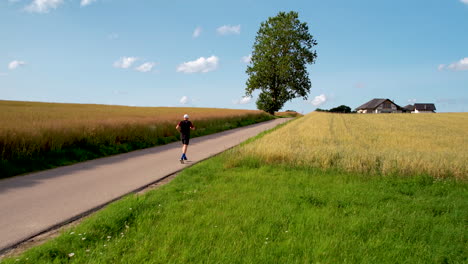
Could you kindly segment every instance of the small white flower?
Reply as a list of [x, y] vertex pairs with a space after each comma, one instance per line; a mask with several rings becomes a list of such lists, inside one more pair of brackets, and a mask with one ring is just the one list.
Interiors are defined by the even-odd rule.
[[70, 235], [76, 234], [75, 233], [75, 232], [71, 232]]
[[129, 210], [132, 210], [132, 208], [129, 208]]
[[79, 235], [80, 236], [82, 236], [81, 232]]
[[106, 243], [105, 245], [104, 243], [104, 247], [107, 247]]
[[107, 236], [108, 239], [112, 238], [110, 237], [112, 236]]
[[124, 227], [127, 229], [130, 227], [127, 225]]
[[270, 239], [268, 238], [267, 236], [266, 240]]
[[74, 253], [69, 253], [68, 256], [70, 257], [72, 257], [76, 254]]
[[86, 237], [83, 237], [82, 240], [86, 240]]
[[86, 249], [86, 252], [90, 252], [90, 249]]

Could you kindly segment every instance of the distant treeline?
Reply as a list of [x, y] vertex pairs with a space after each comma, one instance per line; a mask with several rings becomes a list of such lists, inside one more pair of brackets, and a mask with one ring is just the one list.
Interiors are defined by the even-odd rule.
[[318, 108], [314, 111], [323, 112], [342, 113], [356, 113], [356, 111], [352, 111], [350, 107], [345, 105], [341, 105], [339, 106], [334, 108], [328, 109], [330, 110]]

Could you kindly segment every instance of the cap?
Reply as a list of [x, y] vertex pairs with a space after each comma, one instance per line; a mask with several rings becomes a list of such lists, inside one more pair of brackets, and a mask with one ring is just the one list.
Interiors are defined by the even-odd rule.
[[188, 113], [187, 115], [186, 113], [184, 116], [184, 119], [188, 119], [189, 117]]

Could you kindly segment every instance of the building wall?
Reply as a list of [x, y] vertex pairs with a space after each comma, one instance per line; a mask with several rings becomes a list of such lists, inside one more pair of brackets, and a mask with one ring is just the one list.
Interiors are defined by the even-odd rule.
[[416, 109], [410, 113], [436, 113], [433, 111], [429, 111], [419, 110]]

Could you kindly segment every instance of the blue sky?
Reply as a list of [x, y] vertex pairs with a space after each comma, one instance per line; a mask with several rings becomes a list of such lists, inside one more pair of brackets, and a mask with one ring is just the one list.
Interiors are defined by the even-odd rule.
[[243, 98], [247, 76], [245, 72], [249, 55], [261, 22], [281, 11], [297, 11], [301, 21], [308, 23], [310, 32], [317, 41], [318, 60], [309, 69], [312, 86], [308, 100], [296, 99], [286, 104], [282, 110], [291, 109], [306, 113], [319, 108], [329, 108], [344, 104], [354, 108], [374, 98], [389, 98], [402, 106], [412, 103], [435, 103], [439, 112], [468, 112], [468, 0], [400, 0], [386, 1], [364, 0], [357, 1], [341, 0], [332, 1], [312, 0], [225, 1], [93, 0], [0, 0], [0, 99], [7, 100], [111, 104], [142, 106], [184, 106], [255, 109], [256, 94], [252, 99]]

